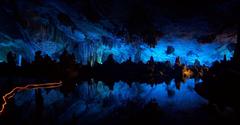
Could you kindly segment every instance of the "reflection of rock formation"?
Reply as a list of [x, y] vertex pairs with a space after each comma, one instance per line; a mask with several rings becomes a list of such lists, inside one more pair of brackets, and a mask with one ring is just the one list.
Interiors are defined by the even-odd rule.
[[[110, 114], [117, 108], [124, 108], [129, 101], [133, 101], [145, 108], [149, 106], [150, 109], [141, 109], [150, 115], [152, 111], [151, 108], [155, 109], [158, 105], [162, 110], [160, 111], [168, 113], [168, 109], [166, 112], [165, 110], [173, 107], [179, 110], [184, 111], [190, 109], [194, 109], [206, 103], [206, 101], [197, 95], [194, 91], [190, 91], [189, 88], [194, 88], [194, 80], [191, 79], [184, 84], [181, 83], [181, 88], [179, 89], [176, 88], [174, 81], [171, 81], [168, 85], [164, 83], [156, 84], [155, 85], [134, 83], [130, 85], [126, 83], [122, 82], [116, 82], [113, 86], [112, 91], [107, 85], [102, 82], [97, 82], [93, 81], [93, 83], [89, 84], [86, 82], [76, 85], [74, 90], [73, 90], [66, 96], [57, 89], [48, 90], [42, 89], [39, 91], [32, 90], [24, 91], [16, 93], [15, 98], [15, 106], [14, 111], [19, 111], [12, 114], [11, 110], [6, 110], [10, 116], [14, 114], [20, 117], [11, 117], [20, 123], [26, 121], [32, 124], [34, 121], [33, 117], [37, 119], [35, 120], [40, 120], [39, 124], [47, 124], [54, 123], [63, 124], [67, 122], [73, 122], [82, 123], [87, 122], [86, 119], [91, 119], [91, 122], [101, 119]], [[149, 103], [150, 101], [151, 105], [145, 105]], [[33, 118], [31, 120], [25, 118]]]
[[[14, 88], [9, 92], [4, 95], [3, 96], [2, 98], [3, 100], [1, 108], [0, 113], [4, 113], [3, 112], [5, 109], [8, 103], [8, 101], [10, 101], [17, 93], [17, 92], [29, 90], [33, 89], [50, 88], [56, 88], [61, 86], [62, 84], [61, 80], [60, 82], [56, 83], [52, 83], [36, 84], [31, 84], [21, 87], [16, 87]], [[35, 93], [35, 103], [37, 106], [36, 105], [36, 110], [35, 110], [39, 116], [39, 114], [42, 114], [38, 112], [40, 112], [44, 109], [42, 108], [43, 104], [43, 100], [41, 92], [41, 90], [36, 90]]]
[[36, 107], [35, 112], [35, 117], [36, 119], [34, 120], [38, 121], [37, 125], [38, 124], [42, 123], [40, 122], [43, 114], [44, 108], [44, 103], [43, 105], [44, 100], [42, 99], [44, 99], [42, 95], [41, 89], [36, 89], [35, 92], [35, 102], [36, 106], [35, 109]]

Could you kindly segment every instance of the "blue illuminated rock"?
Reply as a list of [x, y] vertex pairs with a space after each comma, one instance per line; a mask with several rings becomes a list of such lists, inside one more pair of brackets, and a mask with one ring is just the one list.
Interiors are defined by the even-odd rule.
[[[194, 18], [188, 22], [176, 23], [160, 17], [163, 27], [155, 26], [157, 30], [162, 31], [164, 35], [160, 39], [155, 42], [154, 48], [148, 44], [150, 41], [143, 40], [139, 35], [134, 35], [134, 40], [130, 40], [126, 37], [129, 36], [128, 31], [121, 27], [115, 26], [108, 20], [101, 20], [98, 22], [92, 22], [86, 19], [84, 15], [61, 3], [56, 1], [46, 2], [39, 2], [42, 4], [37, 4], [33, 2], [28, 2], [20, 0], [18, 12], [22, 21], [14, 23], [13, 19], [6, 10], [0, 13], [4, 18], [0, 22], [0, 62], [6, 61], [5, 56], [10, 50], [28, 61], [32, 61], [34, 57], [34, 52], [41, 50], [43, 55], [47, 54], [56, 60], [65, 48], [67, 50], [71, 53], [75, 54], [77, 61], [86, 64], [90, 61], [92, 65], [96, 62], [102, 64], [111, 53], [113, 57], [118, 63], [122, 63], [131, 57], [134, 62], [138, 62], [141, 61], [145, 63], [149, 60], [152, 55], [155, 61], [170, 61], [172, 64], [177, 56], [179, 56], [182, 63], [184, 63], [192, 66], [197, 58], [201, 64], [210, 65], [214, 61], [221, 60], [225, 54], [229, 60], [232, 56], [233, 52], [231, 48], [232, 45], [227, 45], [235, 41], [230, 41], [222, 40], [223, 38], [213, 39], [211, 42], [202, 44], [197, 41], [197, 36], [202, 35], [209, 35], [205, 31], [211, 31], [206, 22]], [[118, 35], [116, 32], [120, 30], [122, 28], [122, 35]], [[4, 26], [8, 24], [9, 30]], [[25, 5], [29, 8], [24, 8]]]

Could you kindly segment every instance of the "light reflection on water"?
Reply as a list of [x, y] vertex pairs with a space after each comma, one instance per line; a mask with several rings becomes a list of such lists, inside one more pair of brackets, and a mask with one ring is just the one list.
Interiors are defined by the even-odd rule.
[[[116, 108], [123, 106], [130, 100], [138, 100], [139, 103], [145, 104], [154, 99], [163, 110], [167, 112], [185, 111], [194, 109], [199, 108], [204, 105], [208, 103], [208, 101], [204, 99], [195, 92], [194, 89], [195, 84], [194, 79], [188, 79], [185, 83], [181, 83], [180, 89], [177, 89], [173, 79], [169, 85], [164, 83], [160, 84], [151, 85], [146, 83], [133, 83], [130, 85], [121, 81], [115, 82], [112, 90], [106, 85], [100, 81], [96, 83], [92, 84], [88, 84], [88, 82], [84, 82], [80, 84], [76, 85], [75, 90], [65, 97], [58, 89], [45, 90], [43, 89], [41, 90], [43, 98], [44, 110], [48, 114], [52, 116], [57, 116], [57, 119], [64, 120], [70, 119], [74, 115], [82, 115], [86, 116], [94, 114], [99, 117], [103, 116], [112, 111]], [[14, 99], [15, 105], [20, 108], [18, 109], [23, 111], [25, 116], [31, 115], [35, 108], [35, 90], [29, 90], [23, 92], [17, 93]]]

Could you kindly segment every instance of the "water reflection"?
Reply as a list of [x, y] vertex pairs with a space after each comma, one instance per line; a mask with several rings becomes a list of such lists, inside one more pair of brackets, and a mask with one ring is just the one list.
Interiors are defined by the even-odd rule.
[[[180, 89], [177, 89], [176, 85], [173, 79], [169, 85], [164, 83], [152, 85], [145, 83], [133, 83], [130, 85], [126, 83], [120, 81], [114, 83], [112, 90], [107, 85], [100, 81], [93, 84], [88, 84], [88, 82], [84, 82], [80, 84], [76, 84], [75, 90], [65, 96], [59, 89], [53, 89], [49, 90], [41, 89], [41, 94], [43, 98], [43, 114], [44, 119], [55, 119], [56, 121], [60, 121], [59, 125], [64, 121], [68, 121], [74, 116], [78, 116], [79, 119], [84, 119], [88, 118], [95, 119], [99, 119], [110, 113], [117, 108], [126, 106], [129, 101], [135, 101], [139, 103], [139, 105], [143, 105], [147, 104], [150, 100], [155, 100], [159, 106], [166, 112], [171, 113], [169, 112], [185, 111], [199, 108], [207, 103], [207, 101], [198, 95], [194, 90], [195, 83], [194, 79], [188, 79], [185, 83], [181, 83]], [[31, 118], [31, 116], [34, 112], [37, 106], [36, 102], [35, 90], [28, 90], [26, 91], [17, 93], [14, 99], [14, 114], [17, 115], [19, 120], [26, 120], [26, 118]]]

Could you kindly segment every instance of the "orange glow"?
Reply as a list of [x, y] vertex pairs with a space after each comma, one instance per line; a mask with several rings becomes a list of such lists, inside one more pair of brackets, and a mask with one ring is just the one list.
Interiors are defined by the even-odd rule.
[[21, 91], [33, 89], [48, 88], [56, 88], [61, 86], [62, 85], [62, 81], [56, 83], [52, 83], [36, 84], [31, 84], [21, 87], [16, 87], [9, 92], [5, 94], [2, 98], [3, 99], [3, 103], [0, 111], [0, 114], [3, 112], [7, 104], [7, 101], [12, 98], [13, 98], [16, 93]]
[[184, 67], [182, 71], [184, 76], [184, 77], [189, 78], [193, 75], [193, 72], [189, 69], [186, 67]]

